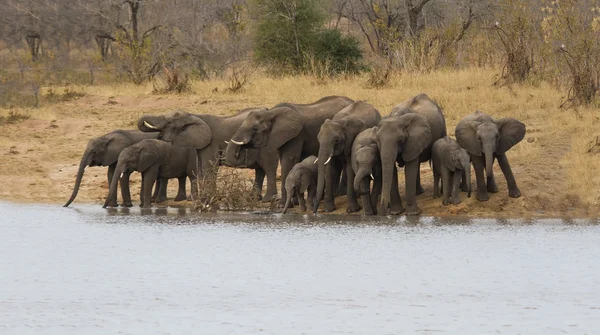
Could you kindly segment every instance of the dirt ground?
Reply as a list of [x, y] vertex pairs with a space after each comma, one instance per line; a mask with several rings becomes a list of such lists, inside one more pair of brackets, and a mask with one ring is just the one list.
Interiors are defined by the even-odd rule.
[[[12, 111], [29, 115], [29, 119], [0, 126], [0, 200], [62, 204], [70, 197], [80, 157], [88, 140], [115, 129], [133, 129], [137, 118], [143, 114], [161, 114], [178, 107], [192, 112], [230, 115], [242, 108], [254, 106], [271, 106], [282, 101], [306, 103], [326, 95], [341, 94], [356, 99], [366, 99], [386, 115], [394, 105], [421, 92], [426, 92], [440, 103], [446, 115], [449, 135], [454, 136], [454, 127], [461, 117], [478, 109], [497, 117], [514, 116], [528, 125], [525, 139], [509, 152], [508, 156], [522, 196], [516, 199], [509, 198], [505, 180], [496, 163], [495, 170], [499, 192], [491, 195], [489, 201], [481, 202], [462, 194], [463, 203], [453, 206], [442, 206], [441, 199], [432, 199], [432, 174], [427, 162], [420, 166], [425, 193], [417, 198], [424, 215], [455, 215], [481, 217], [599, 217], [600, 199], [598, 154], [592, 142], [600, 128], [598, 107], [579, 110], [557, 109], [560, 93], [544, 87], [491, 88], [493, 71], [432, 74], [423, 78], [399, 78], [397, 84], [385, 89], [373, 90], [351, 81], [337, 81], [327, 84], [316, 84], [308, 78], [272, 79], [256, 79], [244, 93], [225, 92], [223, 82], [195, 84], [194, 93], [179, 96], [153, 95], [148, 87], [81, 88], [87, 95], [72, 101], [47, 105], [33, 110], [0, 110], [0, 116]], [[86, 170], [78, 197], [71, 206], [83, 203], [102, 204], [108, 191], [106, 168], [94, 167]], [[138, 199], [140, 178], [138, 173], [132, 176], [132, 193], [135, 204]], [[345, 213], [345, 197], [337, 197], [335, 214]], [[175, 196], [177, 183], [173, 180], [169, 188], [169, 197]], [[247, 175], [252, 178], [250, 170], [239, 170]], [[472, 176], [474, 190], [476, 186], [474, 172]], [[400, 173], [400, 185], [405, 184]], [[192, 205], [186, 201], [177, 205]]]

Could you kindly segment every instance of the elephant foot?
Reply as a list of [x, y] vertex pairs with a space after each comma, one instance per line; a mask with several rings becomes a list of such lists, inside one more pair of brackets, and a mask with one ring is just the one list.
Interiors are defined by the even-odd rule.
[[156, 198], [154, 202], [157, 203], [161, 203], [166, 201], [168, 199], [165, 197], [160, 196]]
[[509, 190], [509, 196], [513, 198], [519, 198], [521, 195], [521, 193], [519, 189], [518, 188], [514, 188], [516, 189]]
[[323, 212], [331, 212], [337, 209], [334, 203], [332, 202], [324, 202], [322, 208], [323, 208]]
[[476, 199], [483, 202], [489, 200], [489, 196], [487, 192], [483, 193], [479, 193], [479, 191], [476, 196]]
[[123, 207], [133, 207], [133, 206], [132, 202], [125, 202], [120, 205]]
[[424, 193], [424, 187], [423, 189], [422, 185], [418, 184], [420, 185], [417, 185], [416, 191], [416, 195], [419, 195]]
[[292, 202], [290, 202], [294, 205], [299, 205], [299, 203], [298, 198], [294, 196], [292, 199]]
[[463, 192], [468, 192], [468, 186], [465, 184], [461, 184], [460, 186], [460, 190]]
[[112, 207], [114, 208], [119, 206], [120, 205], [116, 202], [113, 202], [109, 203], [107, 207]]
[[262, 203], [270, 203], [276, 198], [276, 194], [266, 194], [261, 200]]
[[443, 206], [447, 206], [451, 204], [451, 201], [448, 199], [444, 198], [442, 202]]
[[174, 199], [174, 201], [178, 202], [186, 200], [187, 198], [185, 194], [178, 194]]
[[451, 200], [451, 204], [456, 205], [460, 204], [461, 202], [460, 198], [455, 198]]
[[376, 212], [372, 209], [365, 209], [364, 211], [364, 215], [368, 216], [375, 215], [376, 215]]
[[495, 182], [488, 182], [487, 185], [487, 191], [490, 193], [496, 193], [498, 192], [498, 188]]
[[416, 216], [421, 214], [422, 212], [420, 208], [416, 205], [409, 207], [406, 212], [405, 215], [410, 216]]
[[148, 209], [152, 208], [152, 205], [150, 204], [140, 204], [139, 207], [143, 209]]
[[441, 197], [441, 194], [434, 192], [433, 195], [433, 199], [436, 199]]
[[[285, 202], [282, 198], [278, 203], [278, 208], [284, 208], [285, 206]], [[288, 206], [288, 209], [294, 208], [296, 206], [293, 203], [293, 199]]]
[[261, 194], [259, 193], [258, 192], [255, 198], [257, 201], [261, 201], [263, 198]]
[[361, 207], [356, 203], [349, 203], [347, 207], [346, 213], [352, 213], [357, 212], [361, 210]]

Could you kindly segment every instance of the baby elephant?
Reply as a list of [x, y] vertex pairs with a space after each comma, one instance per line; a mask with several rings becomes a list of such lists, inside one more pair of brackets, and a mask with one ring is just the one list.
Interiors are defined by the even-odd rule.
[[461, 177], [465, 177], [468, 190], [468, 197], [471, 196], [470, 158], [468, 152], [458, 144], [458, 142], [446, 136], [437, 140], [433, 145], [432, 152], [431, 161], [434, 179], [434, 198], [440, 197], [439, 181], [441, 176], [442, 180], [443, 205], [454, 204], [458, 204], [461, 202], [460, 197], [460, 191]]
[[[185, 181], [185, 177], [189, 177], [191, 183], [193, 196], [197, 195], [197, 186], [195, 182], [197, 174], [196, 150], [192, 148], [187, 148], [174, 146], [168, 142], [155, 139], [146, 139], [130, 146], [124, 149], [119, 155], [114, 174], [110, 186], [109, 195], [103, 207], [106, 207], [110, 203], [109, 199], [113, 199], [117, 191], [117, 182], [122, 174], [137, 171], [141, 172], [142, 176], [142, 182], [140, 194], [140, 207], [147, 208], [151, 208], [151, 197], [152, 185], [157, 178], [179, 178]], [[185, 187], [185, 182], [180, 183], [180, 187]]]
[[309, 204], [313, 204], [313, 199], [316, 193], [316, 189], [318, 178], [318, 166], [316, 163], [317, 157], [313, 155], [306, 158], [293, 166], [285, 180], [285, 187], [287, 194], [287, 199], [283, 211], [284, 215], [289, 207], [290, 207], [293, 195], [296, 194], [302, 212], [307, 210], [304, 197], [305, 191], [308, 191], [307, 200]]

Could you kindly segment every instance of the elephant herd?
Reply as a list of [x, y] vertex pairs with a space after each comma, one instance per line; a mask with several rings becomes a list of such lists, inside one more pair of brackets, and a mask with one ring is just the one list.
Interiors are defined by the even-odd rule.
[[[347, 213], [363, 210], [365, 215], [421, 214], [416, 195], [423, 193], [420, 175], [420, 164], [429, 161], [434, 175], [434, 197], [443, 197], [442, 205], [460, 204], [460, 190], [471, 193], [471, 163], [475, 172], [477, 185], [476, 198], [480, 201], [489, 200], [488, 192], [498, 192], [492, 167], [496, 159], [506, 179], [510, 197], [519, 197], [520, 193], [505, 153], [524, 138], [526, 129], [523, 123], [513, 118], [495, 119], [478, 111], [461, 119], [455, 129], [456, 140], [448, 138], [444, 115], [439, 105], [425, 94], [419, 94], [393, 108], [390, 114], [382, 116], [376, 108], [365, 101], [357, 101], [341, 96], [328, 96], [310, 104], [281, 103], [271, 108], [247, 108], [232, 116], [224, 117], [206, 114], [191, 114], [179, 109], [164, 115], [144, 115], [138, 121], [138, 130], [117, 130], [89, 141], [81, 159], [72, 194], [65, 207], [76, 198], [86, 166], [108, 166], [109, 193], [103, 206], [117, 206], [117, 187], [120, 181], [123, 206], [132, 206], [128, 177], [134, 170], [142, 173], [140, 206], [147, 208], [154, 202], [165, 201], [167, 180], [176, 177], [180, 186], [174, 201], [187, 200], [186, 179], [191, 179], [191, 198], [198, 197], [197, 178], [217, 173], [218, 165], [255, 169], [254, 188], [262, 195], [263, 182], [266, 176], [266, 192], [261, 198], [264, 203], [277, 199], [276, 172], [281, 167], [281, 197], [279, 204], [284, 213], [297, 202], [303, 212], [308, 209], [303, 195], [315, 214], [320, 206], [325, 213], [335, 210], [334, 196], [347, 196]], [[400, 196], [398, 181], [398, 167], [404, 168], [404, 205]]]

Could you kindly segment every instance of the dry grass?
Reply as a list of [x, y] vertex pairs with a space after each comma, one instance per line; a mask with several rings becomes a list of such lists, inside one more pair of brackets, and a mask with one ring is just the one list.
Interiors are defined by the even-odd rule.
[[[600, 176], [596, 173], [600, 162], [600, 153], [588, 152], [589, 144], [600, 132], [600, 111], [596, 108], [581, 108], [577, 110], [558, 109], [565, 94], [545, 84], [533, 85], [524, 84], [501, 87], [492, 87], [497, 69], [473, 68], [459, 71], [440, 71], [424, 74], [392, 74], [389, 85], [378, 89], [370, 88], [367, 75], [323, 81], [312, 77], [305, 76], [274, 78], [255, 73], [241, 92], [230, 92], [228, 79], [192, 82], [191, 93], [180, 95], [152, 95], [152, 84], [137, 86], [129, 84], [83, 87], [84, 97], [77, 100], [17, 112], [29, 115], [30, 119], [20, 123], [4, 126], [0, 135], [0, 154], [7, 152], [13, 145], [20, 154], [9, 156], [0, 167], [0, 182], [8, 180], [6, 191], [0, 191], [0, 198], [9, 199], [60, 202], [67, 198], [74, 179], [74, 167], [88, 139], [118, 128], [133, 128], [138, 117], [145, 113], [159, 114], [175, 108], [182, 108], [192, 112], [230, 115], [243, 108], [254, 106], [272, 106], [283, 101], [307, 103], [328, 95], [345, 95], [357, 100], [365, 100], [374, 105], [383, 114], [388, 114], [395, 105], [421, 92], [425, 92], [442, 106], [446, 117], [449, 135], [454, 136], [454, 127], [463, 116], [477, 110], [499, 117], [514, 117], [524, 122], [528, 129], [525, 139], [508, 153], [509, 158], [523, 195], [520, 199], [508, 199], [503, 175], [497, 170], [500, 191], [488, 203], [480, 203], [470, 198], [463, 205], [469, 214], [519, 211], [536, 215], [564, 214], [573, 215], [597, 215], [600, 201]], [[79, 198], [95, 202], [106, 194], [104, 170], [98, 170], [95, 179], [85, 180]], [[38, 166], [41, 172], [32, 177], [30, 195], [17, 190], [19, 183], [11, 183], [11, 173], [23, 175], [18, 167], [26, 164]], [[429, 168], [423, 164], [425, 195], [419, 197], [419, 203], [427, 213], [444, 214], [452, 211], [429, 199]], [[53, 184], [48, 192], [40, 191], [42, 176]], [[22, 154], [30, 149], [45, 152], [40, 156]], [[56, 120], [57, 128], [48, 128], [51, 120]], [[7, 115], [9, 111], [0, 109], [0, 115]]]

